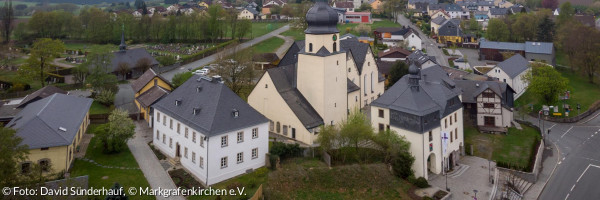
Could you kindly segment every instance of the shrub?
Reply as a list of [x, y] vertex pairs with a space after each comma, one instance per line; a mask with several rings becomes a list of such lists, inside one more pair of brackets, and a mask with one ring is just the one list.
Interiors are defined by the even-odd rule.
[[197, 52], [189, 56], [184, 57], [182, 62], [184, 63], [182, 64], [186, 64], [196, 60], [201, 59], [205, 57], [218, 51], [218, 50], [223, 48], [227, 46], [236, 42], [238, 41], [236, 40], [229, 40], [231, 41], [224, 42], [220, 44], [213, 47], [208, 48]]
[[176, 60], [174, 56], [170, 56], [169, 55], [165, 56], [160, 56], [155, 59], [163, 66], [168, 66], [172, 65], [176, 63]]
[[298, 144], [287, 144], [280, 142], [273, 142], [272, 145], [271, 149], [269, 151], [272, 155], [276, 155], [280, 157], [281, 159], [285, 159], [295, 157], [302, 155], [302, 148], [300, 148]]
[[271, 165], [271, 169], [274, 170], [278, 169], [277, 168], [277, 161], [279, 158], [279, 156], [277, 155], [269, 154], [269, 160]]
[[109, 90], [101, 90], [96, 94], [95, 99], [97, 101], [103, 105], [108, 106], [112, 105], [114, 102], [115, 97], [115, 93]]
[[419, 188], [426, 188], [430, 186], [427, 181], [424, 177], [420, 177], [416, 179], [413, 179], [412, 183]]

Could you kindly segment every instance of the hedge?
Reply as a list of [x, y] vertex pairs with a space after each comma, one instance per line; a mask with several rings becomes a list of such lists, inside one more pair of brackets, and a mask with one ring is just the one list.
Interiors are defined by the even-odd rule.
[[239, 40], [233, 39], [235, 40], [230, 40], [226, 42], [224, 42], [213, 47], [208, 48], [200, 51], [188, 56], [184, 56], [183, 61], [182, 59], [182, 64], [186, 64], [203, 58], [207, 56], [211, 55], [215, 53], [219, 50], [224, 48], [225, 47], [238, 41]]

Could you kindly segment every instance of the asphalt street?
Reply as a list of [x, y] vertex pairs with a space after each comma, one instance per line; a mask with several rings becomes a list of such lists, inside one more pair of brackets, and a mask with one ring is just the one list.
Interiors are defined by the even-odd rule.
[[449, 66], [449, 64], [447, 58], [443, 53], [442, 50], [437, 47], [437, 45], [436, 41], [430, 38], [425, 34], [421, 31], [421, 29], [412, 24], [409, 19], [407, 19], [404, 15], [400, 14], [399, 13], [397, 20], [398, 23], [404, 26], [409, 26], [418, 32], [418, 33], [422, 40], [424, 46], [429, 56], [435, 56], [436, 60], [440, 65], [445, 66]]
[[600, 110], [586, 119], [582, 120], [578, 123], [567, 124], [548, 122], [544, 122], [544, 127], [551, 130], [550, 135], [546, 134], [548, 140], [556, 144], [560, 152], [560, 157], [556, 170], [548, 182], [538, 199], [549, 200], [564, 200], [571, 199], [575, 200], [584, 199], [600, 199], [600, 186], [598, 180], [600, 177], [600, 134], [600, 116]]
[[[183, 65], [180, 67], [170, 71], [160, 74], [168, 80], [171, 80], [174, 75], [178, 73], [185, 72], [192, 70], [201, 66], [209, 65], [222, 56], [226, 56], [232, 53], [231, 51], [227, 51], [223, 52], [220, 52], [196, 61]], [[282, 27], [271, 32], [238, 45], [236, 51], [242, 50], [256, 44], [268, 39], [288, 30], [290, 29], [289, 24]]]

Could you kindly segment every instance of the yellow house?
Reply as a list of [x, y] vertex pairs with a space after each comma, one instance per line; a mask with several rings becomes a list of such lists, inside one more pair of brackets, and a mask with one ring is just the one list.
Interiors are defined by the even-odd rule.
[[371, 6], [373, 11], [379, 13], [380, 13], [383, 8], [384, 7], [381, 7], [383, 4], [381, 0], [370, 0], [369, 3]]
[[463, 43], [463, 38], [464, 34], [460, 28], [458, 23], [453, 20], [448, 20], [441, 25], [440, 26], [438, 30], [438, 43], [446, 44], [451, 43], [449, 44]]
[[23, 139], [21, 144], [27, 145], [29, 149], [29, 153], [26, 160], [18, 165], [22, 173], [27, 173], [31, 172], [33, 164], [39, 164], [41, 173], [57, 173], [69, 171], [74, 158], [74, 154], [79, 151], [79, 145], [83, 135], [86, 131], [89, 123], [89, 109], [93, 101], [92, 99], [78, 97], [57, 93], [45, 98], [29, 104], [14, 117], [6, 126], [16, 130], [16, 135]]
[[152, 122], [150, 114], [152, 113], [150, 107], [153, 103], [157, 101], [165, 95], [169, 93], [173, 90], [173, 88], [169, 81], [164, 78], [156, 73], [151, 69], [149, 69], [141, 76], [131, 84], [132, 87], [135, 93], [135, 102], [136, 106], [142, 115], [145, 120], [150, 124]]
[[208, 8], [210, 6], [205, 2], [202, 1], [198, 2], [198, 4], [201, 8], [202, 7]]

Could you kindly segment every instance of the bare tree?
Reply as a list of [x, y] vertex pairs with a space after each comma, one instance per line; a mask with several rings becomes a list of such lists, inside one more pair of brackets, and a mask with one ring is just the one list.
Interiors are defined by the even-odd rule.
[[3, 36], [5, 40], [4, 41], [5, 44], [9, 42], [11, 33], [13, 27], [12, 27], [14, 19], [14, 11], [12, 7], [12, 0], [6, 0], [4, 6], [0, 11], [0, 19], [2, 22], [1, 29], [2, 27], [2, 36]]
[[129, 64], [125, 62], [119, 62], [117, 66], [117, 73], [124, 77], [125, 80], [126, 78], [127, 73], [129, 73], [131, 69], [130, 68]]
[[216, 73], [222, 77], [226, 85], [233, 91], [237, 94], [241, 96], [246, 95], [241, 93], [244, 88], [252, 86], [256, 74], [253, 69], [253, 63], [252, 61], [253, 53], [251, 49], [243, 50], [239, 50], [237, 45], [223, 51], [228, 51], [233, 52], [227, 57], [222, 57], [217, 60], [217, 62], [219, 65], [215, 70]]
[[150, 59], [148, 58], [142, 58], [138, 60], [135, 65], [135, 68], [140, 68], [144, 70], [142, 71], [147, 71], [151, 66], [152, 63]]

